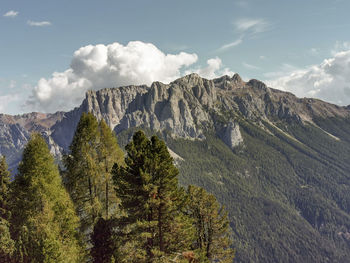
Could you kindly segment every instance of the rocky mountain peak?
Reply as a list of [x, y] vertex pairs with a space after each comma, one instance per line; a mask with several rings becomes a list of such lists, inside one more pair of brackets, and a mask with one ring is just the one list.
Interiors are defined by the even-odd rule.
[[3, 136], [11, 138], [11, 146], [6, 145], [7, 149], [21, 149], [32, 131], [38, 131], [45, 135], [52, 146], [53, 152], [60, 152], [68, 149], [82, 112], [92, 112], [99, 120], [104, 119], [111, 128], [117, 133], [133, 127], [145, 127], [155, 131], [166, 132], [174, 137], [204, 140], [207, 132], [216, 133], [231, 149], [244, 142], [240, 134], [240, 127], [233, 116], [240, 116], [259, 123], [263, 120], [273, 122], [277, 120], [302, 123], [313, 123], [313, 118], [342, 117], [350, 117], [350, 107], [342, 107], [314, 99], [300, 99], [290, 93], [269, 88], [261, 81], [254, 79], [244, 82], [238, 74], [231, 76], [224, 76], [211, 80], [202, 78], [197, 74], [193, 73], [166, 84], [159, 82], [154, 82], [150, 87], [145, 85], [136, 86], [132, 85], [123, 87], [102, 89], [97, 91], [88, 91], [84, 100], [80, 106], [69, 112], [52, 114], [32, 113], [15, 116], [0, 114], [0, 123]]
[[233, 75], [232, 78], [227, 75], [225, 75], [219, 78], [217, 78], [213, 80], [216, 87], [222, 89], [227, 90], [231, 90], [244, 87], [245, 83], [237, 73]]

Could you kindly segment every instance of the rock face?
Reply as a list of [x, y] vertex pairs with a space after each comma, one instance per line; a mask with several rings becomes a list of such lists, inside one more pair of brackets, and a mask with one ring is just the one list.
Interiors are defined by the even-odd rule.
[[61, 149], [50, 136], [51, 132], [50, 129], [54, 123], [62, 119], [64, 112], [58, 112], [54, 114], [31, 113], [13, 116], [2, 114], [0, 114], [0, 154], [6, 156], [9, 164], [9, 168], [16, 170], [17, 165], [20, 160], [22, 150], [29, 139], [32, 132], [39, 132], [45, 137], [50, 146], [52, 154], [59, 156]]
[[243, 143], [243, 139], [238, 124], [234, 122], [229, 122], [227, 126], [223, 128], [221, 132], [218, 133], [219, 137], [223, 140], [224, 143], [232, 149], [234, 149], [234, 148], [242, 143]]
[[42, 133], [50, 145], [52, 153], [58, 156], [63, 152], [67, 151], [82, 112], [92, 112], [99, 120], [104, 119], [107, 123], [117, 134], [129, 128], [141, 126], [155, 131], [166, 132], [175, 138], [195, 139], [204, 140], [207, 133], [213, 133], [219, 136], [231, 149], [243, 143], [239, 125], [234, 118], [241, 117], [256, 121], [267, 120], [271, 122], [278, 120], [301, 123], [307, 122], [312, 123], [314, 118], [343, 117], [348, 117], [350, 113], [349, 107], [341, 107], [314, 99], [300, 99], [289, 93], [270, 88], [258, 80], [251, 80], [245, 83], [237, 73], [233, 77], [225, 76], [212, 80], [205, 79], [196, 74], [190, 74], [169, 84], [154, 82], [150, 87], [143, 85], [104, 89], [97, 91], [88, 91], [85, 98], [80, 107], [66, 113], [60, 112], [52, 114], [33, 113], [15, 116], [5, 115], [0, 115], [0, 153], [11, 157], [10, 166], [15, 166], [20, 158], [19, 154], [29, 138], [31, 132], [38, 132]]

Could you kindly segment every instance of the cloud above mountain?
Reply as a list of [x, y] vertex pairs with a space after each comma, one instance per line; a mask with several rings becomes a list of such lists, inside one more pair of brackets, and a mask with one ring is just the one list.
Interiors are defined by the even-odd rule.
[[26, 101], [26, 107], [32, 110], [37, 110], [47, 112], [51, 112], [59, 110], [67, 110], [79, 105], [84, 97], [86, 91], [90, 89], [97, 90], [103, 88], [117, 87], [131, 84], [136, 85], [145, 84], [149, 85], [154, 81], [159, 81], [168, 83], [181, 76], [181, 72], [187, 72], [186, 69], [200, 74], [204, 77], [216, 77], [215, 72], [219, 71], [222, 64], [221, 60], [217, 58], [208, 61], [208, 66], [203, 69], [196, 69], [190, 70], [189, 67], [198, 61], [198, 55], [191, 53], [181, 52], [177, 54], [165, 54], [154, 45], [150, 43], [146, 43], [139, 41], [133, 41], [125, 45], [115, 43], [108, 45], [90, 45], [82, 47], [75, 51], [71, 62], [70, 68], [63, 72], [54, 72], [50, 78], [41, 78], [33, 89], [32, 96]]
[[17, 16], [18, 16], [19, 12], [17, 11], [11, 10], [7, 12], [2, 16], [7, 17], [13, 18]]
[[292, 92], [299, 97], [313, 97], [337, 104], [342, 105], [350, 105], [350, 50], [346, 51], [342, 51], [334, 54], [333, 58], [326, 59], [319, 65], [314, 65], [304, 69], [295, 69], [292, 71], [285, 74], [285, 75], [272, 80], [267, 81], [268, 85], [275, 88]]

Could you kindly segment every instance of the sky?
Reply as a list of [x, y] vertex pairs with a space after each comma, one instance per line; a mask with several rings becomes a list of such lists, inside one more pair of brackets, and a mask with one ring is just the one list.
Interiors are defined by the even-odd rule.
[[132, 84], [151, 84], [154, 80], [166, 83], [193, 71], [208, 79], [239, 73], [244, 80], [255, 78], [263, 81], [271, 87], [292, 92], [299, 97], [314, 97], [340, 105], [350, 105], [350, 15], [350, 0], [310, 0], [306, 1], [256, 0], [176, 0], [131, 0], [127, 1], [111, 0], [59, 0], [0, 0], [0, 113], [13, 114], [36, 111], [45, 112], [66, 111], [80, 105], [86, 91]]

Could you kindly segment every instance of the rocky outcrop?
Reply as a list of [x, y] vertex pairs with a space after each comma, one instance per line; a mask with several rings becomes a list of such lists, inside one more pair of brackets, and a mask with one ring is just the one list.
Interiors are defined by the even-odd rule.
[[292, 94], [267, 87], [263, 82], [256, 80], [244, 82], [237, 73], [231, 77], [225, 76], [211, 80], [202, 78], [197, 74], [190, 74], [167, 84], [155, 81], [150, 87], [143, 85], [104, 89], [97, 91], [88, 91], [85, 98], [80, 107], [66, 113], [60, 112], [52, 114], [33, 113], [15, 116], [0, 114], [0, 154], [18, 157], [11, 157], [14, 163], [19, 161], [18, 154], [26, 143], [31, 132], [39, 132], [43, 134], [50, 146], [50, 151], [58, 157], [62, 152], [67, 151], [70, 144], [82, 112], [92, 112], [99, 120], [104, 119], [111, 128], [117, 133], [133, 127], [144, 127], [156, 131], [165, 132], [175, 138], [195, 139], [204, 140], [207, 133], [216, 133], [230, 149], [244, 143], [238, 123], [234, 120], [233, 116], [239, 116], [255, 121], [261, 126], [263, 119], [270, 123], [277, 121], [295, 122], [302, 124], [306, 122], [313, 123], [314, 118], [340, 117], [344, 118], [350, 116], [350, 109], [327, 103], [316, 99], [298, 98]]
[[141, 94], [130, 104], [128, 109], [118, 125], [114, 128], [117, 133], [123, 130], [133, 127], [142, 126], [155, 130], [161, 131], [165, 130], [170, 132], [175, 137], [179, 137], [191, 139], [205, 139], [204, 133], [201, 127], [210, 121], [208, 113], [205, 109], [213, 106], [215, 99], [215, 87], [212, 82], [201, 78], [196, 74], [191, 74], [168, 85], [158, 82], [153, 83], [147, 93]]
[[49, 143], [51, 148], [56, 148], [56, 150], [51, 152], [56, 155], [59, 154], [60, 150], [56, 144], [50, 137], [50, 129], [54, 123], [63, 118], [63, 112], [58, 112], [54, 114], [49, 114], [37, 113], [33, 112], [35, 113], [31, 113], [20, 115], [11, 116], [11, 115], [0, 114], [0, 155], [5, 155], [10, 169], [16, 169], [17, 164], [20, 160], [22, 151], [24, 147], [28, 141], [32, 132], [40, 132]]
[[242, 137], [238, 123], [233, 122], [231, 121], [223, 128], [218, 132], [219, 137], [221, 138], [224, 143], [232, 149], [233, 149], [242, 143], [243, 143], [243, 137]]

